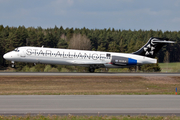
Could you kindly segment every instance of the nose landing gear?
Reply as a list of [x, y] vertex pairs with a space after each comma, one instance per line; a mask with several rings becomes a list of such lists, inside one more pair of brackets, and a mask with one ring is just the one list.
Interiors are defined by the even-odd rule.
[[13, 69], [15, 67], [14, 62], [15, 61], [11, 61], [12, 65], [11, 63], [11, 66]]

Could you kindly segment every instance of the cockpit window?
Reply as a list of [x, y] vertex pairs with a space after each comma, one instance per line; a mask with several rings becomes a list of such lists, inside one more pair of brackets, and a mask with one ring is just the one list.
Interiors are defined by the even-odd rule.
[[19, 52], [18, 48], [15, 48], [14, 50], [15, 52]]

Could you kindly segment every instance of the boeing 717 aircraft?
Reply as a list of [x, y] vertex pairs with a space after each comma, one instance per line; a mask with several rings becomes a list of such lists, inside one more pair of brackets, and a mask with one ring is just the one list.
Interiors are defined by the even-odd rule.
[[73, 65], [89, 67], [89, 71], [92, 72], [99, 68], [116, 68], [127, 67], [146, 64], [152, 64], [157, 63], [157, 59], [154, 59], [156, 54], [161, 48], [164, 45], [168, 43], [176, 43], [172, 41], [168, 41], [168, 39], [159, 38], [155, 37], [151, 37], [147, 43], [141, 48], [137, 51], [133, 53], [120, 53], [110, 52], [90, 51], [83, 50], [63, 49], [52, 48], [38, 47], [31, 47], [27, 46], [19, 47], [12, 51], [7, 53], [3, 56], [5, 58], [4, 59], [12, 61], [12, 63], [17, 62], [24, 62], [37, 63], [54, 64], [69, 65]]

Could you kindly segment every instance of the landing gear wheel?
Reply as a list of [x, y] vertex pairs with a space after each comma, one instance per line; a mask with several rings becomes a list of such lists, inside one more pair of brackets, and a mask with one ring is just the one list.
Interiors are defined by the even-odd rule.
[[93, 73], [95, 70], [94, 68], [89, 68], [89, 72]]
[[14, 68], [15, 67], [14, 62], [15, 61], [11, 61], [11, 67]]

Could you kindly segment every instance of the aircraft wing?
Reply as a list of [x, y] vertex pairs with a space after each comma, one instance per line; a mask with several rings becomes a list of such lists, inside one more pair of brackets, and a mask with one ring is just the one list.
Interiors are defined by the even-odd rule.
[[93, 65], [104, 66], [105, 63], [99, 62], [85, 61], [70, 61], [71, 64], [78, 65]]

